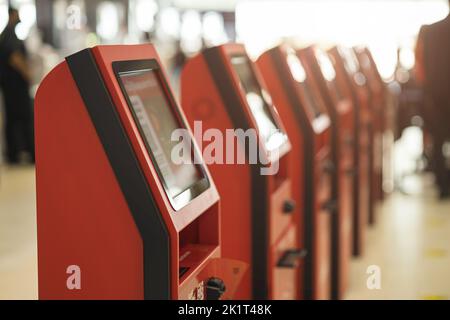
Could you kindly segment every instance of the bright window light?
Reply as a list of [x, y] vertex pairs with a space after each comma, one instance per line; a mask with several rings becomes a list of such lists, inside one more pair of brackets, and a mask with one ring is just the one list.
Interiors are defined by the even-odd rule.
[[145, 31], [147, 32], [151, 31], [154, 26], [154, 17], [158, 10], [158, 4], [153, 0], [137, 0], [135, 9], [136, 19], [136, 23], [138, 27], [141, 31]]
[[293, 77], [297, 82], [302, 83], [306, 80], [306, 73], [299, 59], [293, 50], [288, 53], [287, 60], [288, 65]]
[[170, 36], [175, 38], [179, 38], [180, 20], [180, 15], [177, 9], [171, 7], [163, 8], [159, 14], [160, 27], [161, 36]]
[[407, 69], [411, 69], [414, 67], [415, 63], [415, 52], [409, 47], [404, 47], [400, 49], [400, 54], [399, 58], [402, 66]]
[[31, 26], [36, 22], [36, 8], [34, 3], [28, 3], [20, 5], [19, 13], [22, 23]]
[[7, 2], [0, 2], [0, 30], [2, 30], [6, 27], [8, 19], [8, 7], [6, 3]]
[[188, 53], [194, 53], [201, 50], [202, 44], [202, 23], [200, 13], [194, 10], [188, 10], [183, 14], [182, 19], [181, 28], [180, 32], [181, 46], [184, 51]]
[[238, 40], [246, 44], [249, 54], [255, 58], [272, 46], [287, 38], [300, 46], [315, 44], [326, 47], [331, 45], [338, 44], [349, 46], [366, 45], [372, 52], [383, 77], [389, 78], [395, 70], [398, 47], [406, 43], [412, 47], [421, 25], [431, 23], [444, 18], [448, 13], [448, 0], [358, 0], [343, 0], [339, 1], [331, 0], [290, 1], [284, 0], [278, 1], [270, 0], [268, 1], [243, 1], [238, 4], [236, 10], [236, 28]]
[[216, 12], [206, 12], [203, 17], [203, 25], [202, 29], [203, 37], [208, 45], [212, 46], [221, 44], [227, 42], [227, 36], [225, 30], [223, 16]]
[[119, 29], [119, 14], [117, 6], [113, 3], [108, 1], [109, 2], [103, 2], [98, 6], [97, 11], [97, 18], [98, 20], [96, 29], [101, 38], [108, 40], [113, 40], [117, 36]]
[[19, 10], [20, 20], [21, 18], [21, 23], [17, 26], [15, 31], [19, 39], [24, 40], [28, 37], [29, 34], [31, 29], [36, 22], [36, 8], [34, 3], [25, 3], [20, 6]]
[[323, 75], [326, 80], [331, 82], [335, 80], [336, 76], [335, 70], [333, 65], [330, 59], [327, 54], [323, 51], [319, 49], [315, 50], [315, 52], [317, 59]]

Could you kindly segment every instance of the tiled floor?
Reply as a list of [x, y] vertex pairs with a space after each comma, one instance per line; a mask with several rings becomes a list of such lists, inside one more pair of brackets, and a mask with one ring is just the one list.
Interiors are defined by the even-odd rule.
[[[450, 201], [437, 202], [431, 176], [410, 177], [408, 184], [413, 189], [412, 194], [407, 195], [400, 193], [392, 194], [378, 209], [378, 221], [375, 227], [371, 228], [368, 234], [366, 252], [362, 258], [355, 259], [352, 263], [350, 281], [347, 299], [450, 299]], [[367, 280], [370, 275], [366, 273], [367, 268], [372, 265], [378, 266], [381, 274], [381, 290], [368, 290], [367, 285]]]
[[[412, 177], [408, 185], [413, 188], [414, 195], [393, 194], [378, 209], [378, 223], [368, 234], [366, 253], [363, 258], [353, 260], [347, 299], [449, 299], [450, 292], [450, 202], [436, 202], [431, 180], [426, 177]], [[0, 184], [0, 299], [33, 299], [37, 297], [36, 238], [35, 212], [34, 169], [30, 167], [18, 167], [14, 168], [2, 168]], [[373, 265], [378, 266], [381, 273], [381, 290], [371, 290], [367, 289], [367, 268]]]
[[35, 192], [34, 167], [16, 167], [14, 168], [2, 168], [0, 175], [0, 299], [33, 299], [37, 298], [37, 258], [36, 237]]

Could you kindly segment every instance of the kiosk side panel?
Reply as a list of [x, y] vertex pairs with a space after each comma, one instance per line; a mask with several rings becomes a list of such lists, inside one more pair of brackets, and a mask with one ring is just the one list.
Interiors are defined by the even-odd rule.
[[[213, 163], [208, 166], [221, 196], [222, 215], [220, 220], [221, 238], [221, 251], [223, 257], [235, 259], [251, 264], [251, 217], [247, 213], [251, 212], [250, 192], [251, 188], [251, 177], [249, 167], [245, 164], [236, 164], [241, 154], [245, 163], [245, 150], [234, 136], [234, 131], [229, 131], [233, 138], [233, 144], [223, 141], [226, 145], [226, 149], [220, 149], [219, 155], [224, 164]], [[190, 124], [194, 129], [196, 139], [206, 155], [210, 154], [208, 144], [202, 140], [207, 132], [217, 133], [226, 138], [228, 129], [233, 129], [232, 122], [226, 111], [225, 106], [221, 105], [222, 101], [204, 57], [200, 55], [189, 60], [185, 66], [181, 75], [182, 105]], [[252, 288], [251, 281], [253, 268], [249, 268], [236, 292], [235, 299], [252, 299]]]
[[[296, 225], [295, 238], [295, 242], [298, 250], [303, 249], [303, 254], [306, 254], [305, 246], [304, 213], [305, 209], [304, 202], [304, 157], [304, 137], [295, 111], [289, 108], [290, 104], [289, 99], [285, 93], [285, 89], [278, 73], [283, 69], [277, 69], [274, 59], [275, 52], [269, 51], [258, 58], [257, 64], [265, 80], [265, 82], [275, 104], [286, 128], [292, 147], [290, 156], [291, 160], [289, 164], [292, 175], [292, 194], [296, 204], [296, 209], [292, 215]], [[299, 267], [296, 283], [298, 283], [296, 295], [298, 299], [303, 299], [303, 288], [305, 264], [305, 260], [301, 259], [297, 262]], [[281, 49], [272, 49], [276, 51]]]
[[[126, 202], [104, 150], [70, 73], [67, 63], [62, 63], [48, 75], [41, 86], [36, 99], [36, 162], [38, 251], [39, 299], [142, 299], [144, 295], [143, 274], [142, 241]], [[75, 271], [79, 268], [80, 289], [73, 288], [74, 283], [70, 277]]]

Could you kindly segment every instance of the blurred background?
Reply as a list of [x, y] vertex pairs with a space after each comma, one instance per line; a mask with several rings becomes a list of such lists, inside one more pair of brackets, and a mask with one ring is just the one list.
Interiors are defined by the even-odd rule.
[[[427, 163], [422, 127], [423, 121], [419, 111], [423, 103], [422, 88], [416, 83], [414, 74], [416, 41], [421, 26], [441, 20], [449, 14], [448, 0], [307, 0], [291, 1], [217, 0], [0, 0], [0, 31], [8, 24], [8, 7], [12, 6], [18, 9], [21, 22], [15, 27], [16, 36], [24, 41], [28, 54], [31, 77], [30, 95], [32, 99], [40, 82], [47, 73], [66, 56], [79, 50], [99, 44], [131, 44], [149, 42], [155, 44], [165, 66], [171, 77], [170, 81], [175, 91], [179, 93], [178, 78], [184, 61], [204, 48], [228, 42], [242, 42], [252, 58], [256, 58], [266, 50], [281, 42], [287, 42], [298, 47], [314, 44], [326, 48], [338, 44], [350, 47], [364, 45], [371, 50], [379, 70], [391, 93], [389, 102], [394, 113], [395, 129], [390, 138], [393, 142], [391, 163], [385, 173], [384, 189], [392, 194], [379, 209], [382, 219], [369, 235], [372, 240], [366, 256], [353, 262], [352, 277], [348, 298], [445, 298], [450, 297], [450, 282], [450, 263], [447, 252], [450, 247], [450, 219], [450, 205], [446, 202], [437, 202], [431, 176], [426, 173]], [[24, 154], [14, 166], [3, 161], [0, 174], [0, 299], [26, 298], [37, 298], [36, 243], [34, 171], [28, 155]], [[365, 285], [366, 267], [372, 264], [380, 265], [385, 275], [383, 290], [369, 291]], [[1, 150], [5, 149], [3, 129], [0, 132]]]

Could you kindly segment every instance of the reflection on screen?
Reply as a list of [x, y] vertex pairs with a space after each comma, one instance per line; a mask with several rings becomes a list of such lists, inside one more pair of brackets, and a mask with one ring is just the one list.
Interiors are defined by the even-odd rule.
[[356, 74], [359, 70], [360, 69], [358, 60], [353, 50], [354, 49], [346, 48], [339, 48], [339, 52], [344, 61], [344, 65], [348, 73], [352, 74]]
[[315, 119], [322, 114], [319, 102], [318, 102], [317, 98], [312, 91], [310, 87], [309, 79], [307, 78], [306, 73], [300, 60], [294, 52], [289, 52], [287, 56], [287, 62], [291, 73], [293, 77], [296, 81], [298, 85], [304, 99], [306, 107]]
[[322, 73], [327, 83], [330, 90], [335, 93], [338, 99], [339, 100], [343, 99], [343, 96], [337, 81], [335, 69], [332, 62], [328, 55], [321, 50], [316, 50], [315, 52], [316, 58]]
[[319, 117], [322, 113], [319, 102], [317, 97], [311, 89], [308, 81], [305, 81], [302, 85], [303, 91], [303, 95], [306, 102], [307, 107], [309, 108], [315, 118]]
[[170, 104], [162, 89], [158, 75], [153, 69], [135, 71], [120, 73], [119, 75], [129, 99], [137, 121], [139, 124], [143, 135], [150, 149], [163, 180], [165, 186], [170, 197], [175, 197], [189, 188], [201, 179], [201, 174], [192, 161], [189, 163], [175, 164], [171, 158], [172, 148], [180, 142], [172, 141], [171, 136], [173, 131], [180, 128], [179, 124], [170, 108]]
[[268, 150], [273, 150], [280, 147], [287, 139], [286, 135], [278, 128], [270, 111], [268, 100], [265, 96], [266, 93], [262, 90], [256, 78], [249, 61], [248, 57], [244, 56], [236, 56], [231, 58], [231, 63], [239, 78], [241, 86], [246, 95], [247, 102], [255, 119], [259, 131], [265, 142], [265, 145]]

